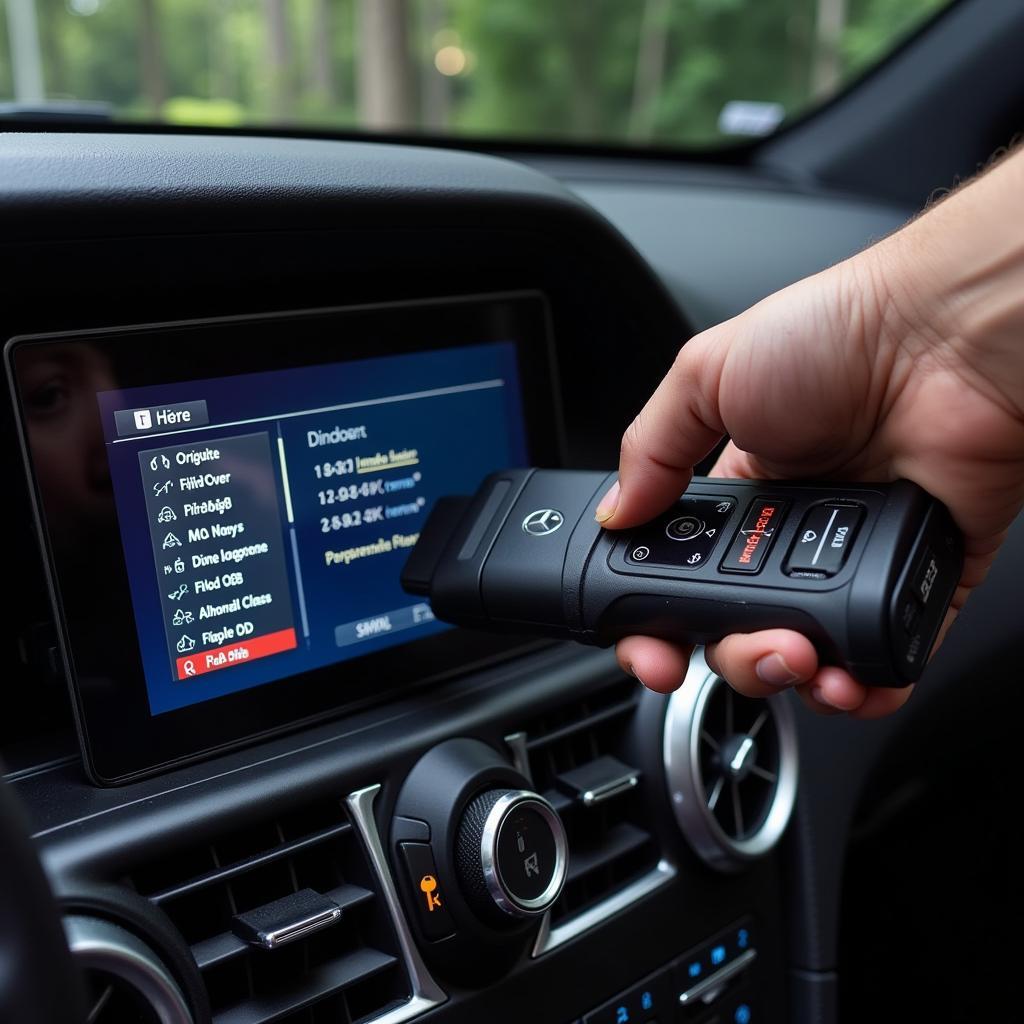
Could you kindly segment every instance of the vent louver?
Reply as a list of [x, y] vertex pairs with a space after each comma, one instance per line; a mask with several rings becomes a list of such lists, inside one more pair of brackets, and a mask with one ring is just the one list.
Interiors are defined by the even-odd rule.
[[534, 788], [554, 806], [565, 824], [569, 849], [569, 867], [565, 889], [550, 914], [551, 931], [598, 905], [656, 867], [660, 859], [657, 844], [647, 826], [640, 798], [641, 777], [639, 772], [623, 761], [626, 733], [637, 706], [638, 688], [634, 681], [622, 681], [530, 722], [524, 731], [508, 738], [518, 760], [525, 758]]
[[[133, 872], [129, 882], [168, 915], [190, 945], [208, 992], [215, 1024], [357, 1022], [376, 1015], [410, 997], [410, 986], [390, 922], [356, 831], [340, 801], [326, 801], [260, 823], [239, 827], [215, 841], [169, 853], [164, 859]], [[299, 907], [312, 901], [341, 910], [322, 926], [300, 929], [271, 949], [246, 940], [243, 924], [262, 912], [279, 914], [292, 896]]]
[[665, 721], [664, 752], [666, 776], [677, 822], [694, 850], [712, 867], [730, 872], [769, 852], [780, 839], [789, 820], [795, 801], [798, 762], [795, 724], [787, 695], [779, 695], [763, 701], [739, 696], [709, 668], [699, 652], [693, 656], [685, 683], [670, 699]]
[[741, 842], [757, 834], [763, 827], [773, 804], [779, 776], [779, 732], [768, 702], [741, 698], [727, 685], [719, 684], [712, 691], [704, 707], [704, 716], [698, 742], [700, 777], [705, 805], [725, 834], [734, 842]]

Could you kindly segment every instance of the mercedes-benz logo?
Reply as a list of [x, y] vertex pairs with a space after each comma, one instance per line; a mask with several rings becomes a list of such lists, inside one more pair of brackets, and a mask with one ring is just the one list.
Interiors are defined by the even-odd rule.
[[548, 535], [560, 528], [564, 521], [564, 517], [558, 510], [550, 509], [538, 509], [525, 517], [522, 523], [522, 529], [530, 535], [539, 537]]

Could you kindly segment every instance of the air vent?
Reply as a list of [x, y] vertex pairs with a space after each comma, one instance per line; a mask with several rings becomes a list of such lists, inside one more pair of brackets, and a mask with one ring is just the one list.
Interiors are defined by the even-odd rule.
[[671, 798], [680, 827], [697, 853], [712, 867], [731, 871], [770, 851], [779, 840], [790, 818], [795, 799], [797, 764], [795, 727], [787, 696], [781, 695], [770, 700], [756, 700], [740, 696], [709, 669], [700, 653], [694, 657], [684, 686], [671, 697], [666, 718], [664, 753]]
[[133, 872], [130, 883], [168, 915], [190, 945], [208, 991], [215, 1024], [358, 1022], [410, 999], [409, 982], [388, 914], [358, 835], [340, 800], [318, 803], [268, 821], [233, 829], [213, 842], [171, 851], [160, 861]]
[[[661, 866], [658, 846], [646, 822], [640, 791], [643, 784], [641, 773], [624, 760], [627, 731], [638, 704], [639, 690], [634, 681], [624, 680], [531, 722], [526, 729], [507, 738], [520, 768], [531, 778], [533, 787], [555, 807], [565, 824], [569, 849], [569, 870], [563, 893], [551, 911], [549, 926], [537, 947], [540, 953], [591, 925], [608, 912], [608, 901], [645, 878], [644, 891], [664, 881], [671, 869]], [[644, 893], [631, 891], [631, 900]]]
[[85, 981], [88, 1024], [192, 1024], [193, 1019], [183, 994], [158, 956], [134, 934], [108, 920], [76, 915], [64, 918], [64, 927], [69, 947]]

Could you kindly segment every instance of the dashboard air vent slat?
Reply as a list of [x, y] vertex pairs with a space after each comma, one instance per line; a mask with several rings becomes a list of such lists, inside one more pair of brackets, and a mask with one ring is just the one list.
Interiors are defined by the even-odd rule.
[[215, 1024], [250, 1024], [259, 1021], [269, 1024], [312, 1005], [333, 993], [369, 979], [396, 964], [396, 958], [375, 950], [363, 949], [333, 963], [323, 965], [312, 970], [291, 986], [283, 986], [274, 995], [255, 998], [214, 1016]]
[[619, 822], [611, 828], [607, 834], [605, 843], [600, 846], [571, 857], [567, 877], [567, 885], [571, 885], [595, 871], [605, 867], [610, 863], [625, 859], [631, 854], [638, 852], [650, 843], [650, 834], [626, 822]]
[[[225, 932], [193, 944], [192, 952], [201, 971], [225, 962], [234, 957], [247, 953], [250, 948], [249, 944], [231, 932]], [[342, 910], [343, 916], [353, 908], [374, 898], [373, 892], [359, 886], [345, 884], [322, 894], [337, 903]]]
[[564, 815], [568, 810], [572, 808], [574, 801], [569, 797], [559, 790], [551, 789], [545, 791], [542, 795], [552, 806], [559, 815]]
[[[160, 860], [140, 867], [129, 878], [135, 889], [161, 907], [189, 943], [209, 995], [214, 1024], [259, 1024], [332, 1021], [354, 1024], [409, 999], [411, 987], [391, 921], [360, 840], [341, 800], [328, 800], [270, 819], [232, 827], [222, 835], [197, 846], [166, 850]], [[270, 950], [235, 935], [237, 921], [309, 890], [342, 908], [340, 916], [330, 924]]]
[[[659, 861], [658, 847], [648, 825], [642, 801], [643, 779], [627, 765], [627, 733], [638, 703], [639, 689], [633, 680], [617, 680], [582, 699], [563, 706], [525, 726], [523, 748], [534, 786], [549, 801], [563, 819], [569, 841], [569, 874], [562, 894], [551, 913], [552, 925], [559, 924], [602, 902], [633, 880], [655, 868]], [[635, 779], [627, 786], [609, 787], [599, 800], [586, 802], [579, 791], [575, 800], [568, 792], [578, 791], [580, 780], [609, 778], [612, 767], [618, 775]]]
[[531, 753], [535, 751], [552, 745], [597, 727], [606, 722], [615, 720], [625, 715], [631, 714], [635, 708], [636, 702], [634, 698], [618, 701], [609, 706], [587, 713], [581, 719], [573, 720], [541, 736], [533, 737], [528, 732], [527, 751]]
[[352, 827], [347, 821], [291, 842], [283, 842], [279, 845], [233, 864], [221, 866], [179, 885], [150, 895], [149, 899], [158, 905], [170, 900], [196, 891], [209, 885], [218, 884], [257, 868], [294, 855], [303, 850], [351, 831]]

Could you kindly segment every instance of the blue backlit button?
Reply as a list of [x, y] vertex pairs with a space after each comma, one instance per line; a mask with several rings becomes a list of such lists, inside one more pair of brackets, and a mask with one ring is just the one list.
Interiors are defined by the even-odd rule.
[[751, 928], [750, 923], [746, 923], [735, 930], [732, 935], [732, 956], [737, 956], [754, 946], [754, 933]]
[[704, 949], [696, 950], [685, 956], [678, 962], [677, 973], [677, 979], [683, 986], [687, 988], [702, 980], [710, 974], [711, 970], [706, 947]]
[[[675, 961], [673, 979], [674, 1001], [678, 1000], [680, 994], [686, 992], [703, 983], [717, 968], [711, 968], [707, 945], [690, 951]], [[673, 1019], [669, 1014], [669, 1020]]]
[[666, 968], [643, 981], [630, 990], [627, 999], [635, 1020], [643, 1024], [652, 1024], [656, 1021], [666, 1021], [672, 1019], [674, 996], [672, 991], [671, 968]]
[[750, 1005], [745, 1002], [738, 1005], [734, 1010], [732, 1018], [734, 1024], [751, 1024], [752, 1018], [752, 1013]]
[[634, 1019], [642, 1024], [650, 1024], [654, 1021], [671, 1019], [673, 998], [671, 988], [670, 972], [666, 969], [634, 987], [628, 994], [628, 1004], [633, 1014]]
[[630, 1011], [630, 1007], [626, 1004], [624, 995], [620, 995], [602, 1006], [584, 1015], [583, 1024], [638, 1024], [638, 1019]]
[[672, 1019], [673, 996], [670, 969], [666, 968], [636, 984], [628, 990], [584, 1017], [585, 1024], [653, 1024]]
[[724, 943], [720, 943], [713, 946], [710, 951], [710, 961], [713, 968], [719, 967], [725, 963], [727, 958], [727, 948]]
[[644, 1020], [628, 1000], [628, 993], [623, 993], [614, 999], [585, 1015], [583, 1019], [583, 1024], [644, 1024]]

